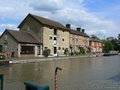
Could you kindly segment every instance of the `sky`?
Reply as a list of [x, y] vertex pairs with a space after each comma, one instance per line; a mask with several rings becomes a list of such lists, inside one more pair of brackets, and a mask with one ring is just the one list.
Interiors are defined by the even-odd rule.
[[0, 34], [2, 34], [6, 28], [9, 29], [13, 29], [18, 30], [18, 26], [22, 21], [29, 13], [33, 14], [47, 18], [57, 21], [64, 25], [68, 23], [71, 24], [71, 28], [74, 29], [75, 29], [78, 27], [84, 28], [86, 33], [89, 35], [93, 35], [93, 34], [99, 37], [100, 38], [104, 38], [112, 36], [113, 37], [117, 37], [120, 32], [120, 28], [119, 30], [120, 24], [120, 0], [0, 0]]

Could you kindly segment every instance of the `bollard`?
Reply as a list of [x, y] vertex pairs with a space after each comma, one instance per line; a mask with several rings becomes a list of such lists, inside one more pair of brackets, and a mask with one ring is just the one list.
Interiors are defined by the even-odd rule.
[[3, 74], [0, 74], [0, 90], [3, 90]]
[[24, 82], [25, 86], [26, 89], [24, 90], [49, 90], [49, 86], [44, 86], [31, 82]]

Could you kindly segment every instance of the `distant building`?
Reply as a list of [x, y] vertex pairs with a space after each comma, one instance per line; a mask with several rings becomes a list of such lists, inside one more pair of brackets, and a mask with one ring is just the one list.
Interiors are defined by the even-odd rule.
[[71, 25], [69, 24], [68, 24], [65, 26], [70, 29], [70, 38], [69, 36], [70, 40], [70, 50], [71, 52], [78, 51], [79, 53], [80, 49], [78, 48], [83, 47], [87, 52], [87, 50], [89, 46], [89, 37], [85, 32], [85, 30], [80, 28], [76, 28], [76, 30], [71, 29], [70, 26], [68, 27], [68, 25]]

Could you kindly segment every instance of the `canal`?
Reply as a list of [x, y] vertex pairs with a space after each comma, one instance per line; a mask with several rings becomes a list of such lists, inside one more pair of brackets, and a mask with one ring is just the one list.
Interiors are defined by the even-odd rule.
[[66, 60], [62, 60], [46, 61], [37, 62], [33, 63], [15, 64], [11, 66], [6, 66], [0, 67], [0, 73], [3, 73], [4, 75], [4, 90], [25, 90], [24, 82], [26, 81], [30, 81], [38, 83], [44, 85], [48, 85], [50, 86], [50, 90], [54, 90], [54, 75], [55, 67], [57, 67], [57, 66], [62, 68], [62, 71], [58, 71], [58, 80], [59, 90], [120, 90], [120, 56], [111, 56], [107, 57], [102, 57], [86, 58], [82, 58]]

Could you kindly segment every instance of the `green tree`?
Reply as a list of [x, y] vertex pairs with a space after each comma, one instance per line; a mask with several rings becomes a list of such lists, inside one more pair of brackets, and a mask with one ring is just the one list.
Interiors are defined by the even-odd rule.
[[118, 34], [118, 40], [120, 40], [120, 34]]
[[81, 54], [85, 54], [85, 49], [83, 47], [79, 47], [80, 53]]
[[108, 53], [110, 52], [108, 51], [114, 50], [113, 46], [111, 42], [112, 41], [104, 41], [103, 52]]

